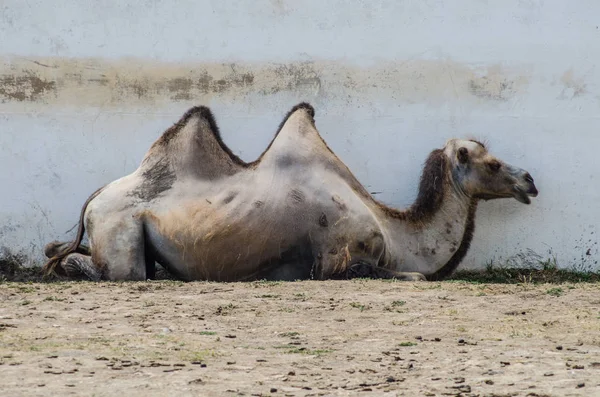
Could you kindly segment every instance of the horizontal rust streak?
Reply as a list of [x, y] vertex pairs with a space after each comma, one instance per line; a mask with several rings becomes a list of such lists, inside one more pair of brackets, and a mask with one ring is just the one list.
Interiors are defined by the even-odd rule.
[[248, 95], [269, 95], [281, 92], [289, 92], [310, 97], [322, 96], [331, 99], [353, 97], [358, 100], [365, 95], [389, 95], [401, 103], [439, 103], [458, 100], [485, 101], [507, 101], [525, 89], [529, 81], [525, 73], [506, 70], [497, 65], [480, 68], [445, 60], [415, 60], [379, 63], [372, 67], [362, 68], [334, 61], [295, 62], [285, 64], [267, 63], [166, 63], [137, 59], [115, 60], [58, 58], [0, 58], [0, 103], [32, 102], [46, 104], [87, 106], [120, 106], [134, 104], [155, 104], [167, 101], [207, 101], [216, 96], [220, 97], [243, 98]]

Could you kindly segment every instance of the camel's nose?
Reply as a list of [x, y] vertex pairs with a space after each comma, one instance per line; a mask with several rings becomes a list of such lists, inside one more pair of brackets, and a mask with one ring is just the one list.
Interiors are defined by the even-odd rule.
[[538, 190], [535, 185], [534, 183], [534, 179], [533, 178], [529, 172], [525, 172], [523, 176], [524, 180], [527, 182], [528, 188], [526, 192], [529, 196], [536, 197], [538, 194]]
[[506, 167], [510, 175], [514, 178], [513, 181], [520, 192], [528, 196], [532, 197], [536, 197], [539, 193], [537, 187], [535, 186], [534, 179], [530, 173], [524, 169], [507, 164]]
[[533, 197], [537, 197], [538, 193], [538, 191], [536, 187], [533, 183], [531, 183], [529, 189], [527, 190], [527, 194]]

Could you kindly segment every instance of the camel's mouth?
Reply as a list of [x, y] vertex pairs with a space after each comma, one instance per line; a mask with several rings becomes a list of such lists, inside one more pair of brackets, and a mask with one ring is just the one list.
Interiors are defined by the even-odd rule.
[[538, 191], [536, 187], [533, 183], [529, 183], [529, 187], [525, 188], [519, 185], [515, 185], [513, 188], [513, 197], [518, 201], [525, 204], [530, 204], [531, 202], [530, 197], [535, 197], [538, 195]]
[[477, 198], [485, 201], [504, 198], [514, 198], [518, 201], [524, 204], [530, 204], [531, 202], [530, 197], [535, 197], [538, 195], [538, 191], [533, 183], [528, 183], [528, 186], [524, 187], [518, 184], [513, 185], [511, 192], [497, 193], [481, 193], [474, 196]]

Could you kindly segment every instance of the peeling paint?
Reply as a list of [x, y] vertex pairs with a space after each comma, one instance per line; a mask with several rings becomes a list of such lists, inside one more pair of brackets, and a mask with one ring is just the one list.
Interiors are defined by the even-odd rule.
[[508, 101], [526, 90], [529, 78], [524, 71], [503, 69], [498, 65], [490, 65], [482, 68], [445, 60], [416, 60], [379, 63], [369, 68], [362, 68], [335, 61], [325, 61], [281, 63], [195, 63], [191, 64], [165, 63], [153, 60], [131, 59], [120, 60], [53, 58], [13, 58], [0, 59], [0, 99], [3, 103], [28, 101], [56, 105], [122, 106], [142, 104], [149, 105], [175, 101], [206, 101], [215, 96], [241, 99], [250, 94], [270, 95], [281, 92], [291, 92], [310, 97], [323, 95], [332, 100], [341, 96], [358, 98], [370, 94], [382, 95], [388, 93], [401, 103], [441, 103], [458, 100]]
[[486, 76], [479, 79], [474, 79], [469, 82], [469, 89], [472, 94], [480, 98], [506, 101], [512, 92], [513, 82], [508, 80], [498, 81], [491, 80]]
[[475, 96], [484, 100], [501, 101], [506, 101], [512, 98], [526, 82], [523, 76], [518, 76], [511, 78], [507, 78], [505, 73], [499, 66], [494, 66], [489, 68], [486, 74], [482, 76], [475, 77], [469, 81], [469, 91]]
[[39, 77], [31, 71], [24, 69], [21, 74], [13, 75], [5, 75], [0, 78], [0, 99], [3, 101], [16, 101], [20, 102], [27, 101], [38, 101], [48, 94], [56, 90], [56, 83]]

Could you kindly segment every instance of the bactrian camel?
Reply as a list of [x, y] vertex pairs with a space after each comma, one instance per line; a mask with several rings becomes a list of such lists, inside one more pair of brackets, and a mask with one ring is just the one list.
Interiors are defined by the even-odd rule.
[[[477, 201], [511, 197], [527, 205], [538, 193], [530, 174], [491, 155], [483, 144], [475, 140], [450, 139], [442, 149], [433, 150], [425, 162], [415, 203], [405, 210], [395, 210], [375, 200], [326, 144], [315, 127], [314, 108], [302, 102], [288, 113], [268, 147], [256, 161], [247, 163], [238, 158], [223, 142], [211, 111], [203, 106], [191, 108], [151, 146], [137, 170], [97, 190], [84, 204], [75, 241], [47, 244], [45, 251], [49, 259], [43, 270], [78, 278], [114, 280], [143, 280], [154, 277], [156, 261], [176, 277], [185, 280], [237, 281], [262, 279], [279, 280], [380, 277], [408, 280], [437, 280], [452, 274], [467, 253], [473, 236]], [[90, 248], [81, 245], [84, 229], [88, 233]]]

